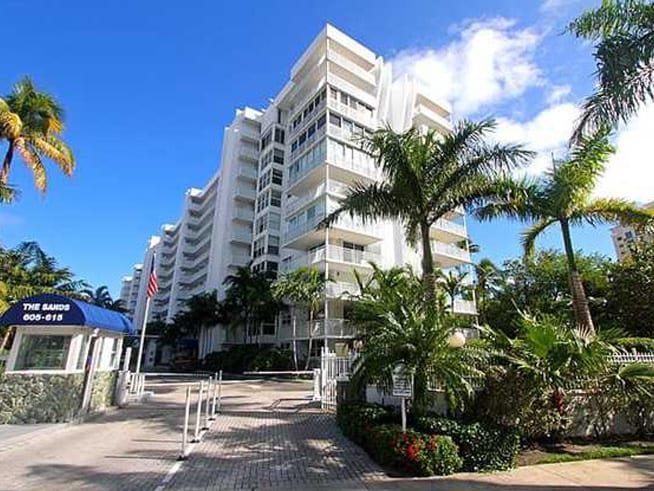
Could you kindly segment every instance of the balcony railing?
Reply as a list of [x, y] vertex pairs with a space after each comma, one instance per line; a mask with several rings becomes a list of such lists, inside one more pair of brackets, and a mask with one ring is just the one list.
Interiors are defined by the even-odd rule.
[[334, 110], [344, 116], [354, 121], [370, 128], [375, 128], [375, 120], [367, 113], [360, 111], [330, 97], [328, 100], [328, 107]]
[[[296, 338], [308, 338], [310, 333], [312, 337], [353, 337], [356, 331], [348, 319], [319, 319], [312, 322], [306, 321], [298, 321], [296, 327]], [[280, 339], [289, 340], [293, 338], [292, 324], [280, 329]]]
[[281, 267], [282, 271], [287, 272], [305, 266], [311, 266], [322, 261], [327, 260], [348, 263], [359, 266], [368, 267], [370, 262], [378, 263], [381, 259], [380, 255], [372, 252], [355, 250], [341, 247], [329, 244], [327, 246], [308, 252], [289, 261], [282, 263]]
[[256, 195], [256, 191], [254, 188], [238, 185], [234, 187], [234, 195], [243, 197], [254, 200]]
[[463, 314], [476, 315], [477, 311], [474, 302], [469, 300], [455, 299], [454, 302], [454, 312], [456, 313]]
[[343, 197], [348, 193], [349, 187], [346, 185], [337, 181], [330, 180], [322, 183], [308, 192], [297, 197], [294, 197], [286, 203], [285, 210], [287, 216], [291, 215], [301, 208], [310, 203], [327, 192]]
[[362, 67], [354, 62], [348, 59], [344, 56], [338, 53], [333, 50], [329, 50], [327, 56], [329, 60], [339, 64], [348, 71], [356, 75], [363, 80], [372, 86], [376, 85], [375, 84], [375, 78], [373, 74], [367, 71]]
[[329, 281], [325, 286], [325, 292], [328, 297], [336, 297], [334, 298], [346, 297], [350, 295], [360, 295], [360, 290], [358, 285], [353, 283], [343, 282], [335, 282]]
[[[343, 215], [330, 227], [335, 228], [349, 230], [353, 232], [382, 238], [381, 237], [381, 231], [379, 227], [376, 223], [364, 222], [360, 219], [356, 218], [352, 218], [346, 215]], [[324, 211], [319, 213], [312, 219], [308, 221], [303, 221], [296, 225], [287, 227], [285, 233], [285, 240], [288, 242], [300, 236], [315, 230], [320, 222], [323, 220], [326, 215]]]
[[246, 209], [235, 207], [232, 212], [232, 218], [235, 219], [247, 221], [254, 221], [254, 210]]
[[249, 166], [245, 165], [241, 165], [239, 168], [238, 172], [238, 176], [243, 178], [255, 180], [257, 179], [257, 170]]
[[435, 222], [433, 226], [437, 229], [457, 235], [464, 237], [468, 236], [467, 235], [466, 229], [463, 225], [444, 219], [440, 219]]
[[259, 152], [256, 150], [252, 148], [245, 146], [241, 146], [239, 150], [239, 155], [248, 158], [255, 160], [258, 160], [259, 156]]
[[470, 255], [468, 251], [457, 246], [453, 244], [448, 244], [436, 241], [432, 241], [432, 251], [436, 254], [444, 255], [458, 259], [465, 262], [470, 262]]
[[361, 160], [356, 161], [352, 159], [347, 159], [344, 157], [328, 151], [327, 161], [331, 164], [344, 169], [349, 170], [374, 180], [379, 180], [382, 176], [382, 172], [380, 168], [376, 166], [374, 161], [371, 157]]

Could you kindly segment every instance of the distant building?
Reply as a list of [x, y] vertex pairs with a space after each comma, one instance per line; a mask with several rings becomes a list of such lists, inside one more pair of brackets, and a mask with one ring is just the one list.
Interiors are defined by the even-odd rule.
[[[611, 236], [619, 263], [630, 257], [630, 246], [640, 240], [654, 240], [654, 238], [650, 235], [645, 235], [641, 234], [632, 227], [619, 225], [611, 228]], [[654, 211], [654, 201], [653, 201], [642, 206], [645, 209]]]
[[[357, 136], [388, 124], [398, 130], [429, 127], [446, 134], [451, 128], [449, 107], [422, 92], [415, 81], [407, 77], [393, 77], [392, 66], [367, 48], [328, 24], [291, 69], [289, 81], [264, 111], [242, 108], [224, 134], [220, 169], [204, 188], [187, 191], [180, 219], [173, 225], [163, 225], [157, 241], [148, 243], [142, 274], [147, 277], [151, 254], [156, 247], [159, 288], [149, 319], [171, 321], [190, 296], [215, 289], [220, 300], [225, 295], [223, 280], [251, 260], [254, 270], [289, 271], [304, 265], [320, 269], [329, 280], [322, 310], [313, 325], [298, 322], [295, 338], [306, 356], [309, 329], [314, 333], [313, 356], [325, 345], [333, 350], [337, 344], [347, 344], [354, 334], [348, 321], [350, 302], [344, 293], [357, 293], [353, 269], [364, 275], [371, 273], [370, 261], [384, 267], [409, 264], [420, 271], [420, 254], [406, 243], [402, 226], [395, 222], [364, 223], [344, 216], [328, 229], [316, 229], [317, 224], [336, 207], [353, 182], [374, 182], [382, 178], [371, 156], [361, 150], [355, 140]], [[435, 262], [442, 268], [466, 266], [471, 262], [469, 250], [458, 246], [468, 238], [463, 209], [434, 225], [431, 235]], [[200, 356], [243, 339], [242, 334], [218, 327], [204, 330], [200, 338]], [[290, 315], [283, 315], [274, 323], [265, 326], [254, 341], [289, 346], [292, 340]], [[133, 313], [136, 329], [142, 325], [147, 280], [136, 279], [141, 270], [134, 269], [129, 296], [138, 291]], [[474, 302], [460, 299], [454, 303], [458, 313], [476, 314]]]

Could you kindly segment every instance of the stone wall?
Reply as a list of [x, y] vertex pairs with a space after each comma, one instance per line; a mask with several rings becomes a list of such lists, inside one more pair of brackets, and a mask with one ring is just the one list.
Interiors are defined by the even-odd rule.
[[[70, 421], [80, 415], [84, 377], [83, 373], [67, 374], [6, 374], [0, 374], [0, 424], [43, 423], [53, 423]], [[114, 388], [116, 381], [116, 372], [96, 372], [90, 407], [90, 411], [98, 411], [112, 405]]]

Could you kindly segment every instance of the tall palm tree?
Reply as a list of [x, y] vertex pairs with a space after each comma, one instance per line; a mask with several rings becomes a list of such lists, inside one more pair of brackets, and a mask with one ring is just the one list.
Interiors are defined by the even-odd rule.
[[460, 207], [477, 203], [492, 192], [491, 180], [499, 174], [525, 164], [533, 155], [518, 145], [503, 145], [489, 142], [488, 138], [496, 127], [495, 120], [488, 119], [477, 122], [463, 121], [456, 124], [452, 132], [444, 136], [433, 130], [422, 131], [412, 128], [404, 132], [397, 132], [389, 127], [375, 131], [361, 140], [362, 148], [371, 154], [383, 171], [384, 180], [373, 184], [355, 183], [338, 208], [327, 216], [322, 225], [332, 225], [343, 213], [360, 217], [364, 222], [387, 219], [399, 220], [404, 226], [407, 239], [412, 246], [420, 242], [422, 250], [422, 269], [423, 279], [432, 286], [426, 291], [433, 296], [434, 265], [430, 230], [437, 220]]
[[595, 42], [596, 75], [597, 81], [595, 92], [587, 98], [583, 106], [583, 111], [572, 139], [577, 141], [583, 135], [592, 133], [603, 126], [615, 127], [619, 121], [626, 121], [632, 116], [646, 103], [654, 99], [654, 3], [639, 0], [603, 0], [601, 6], [586, 12], [572, 22], [567, 29], [576, 36]]
[[197, 338], [204, 329], [217, 325], [223, 318], [221, 309], [221, 305], [217, 298], [216, 290], [195, 295], [189, 298], [184, 304], [183, 310], [175, 316], [174, 324], [178, 329], [180, 335], [189, 335]]
[[608, 140], [609, 132], [603, 129], [588, 137], [584, 137], [574, 146], [566, 159], [554, 162], [553, 169], [540, 178], [498, 181], [498, 195], [476, 211], [477, 218], [487, 221], [501, 216], [534, 224], [523, 233], [522, 240], [526, 257], [533, 253], [536, 238], [550, 226], [558, 223], [561, 229], [565, 253], [567, 258], [574, 313], [578, 324], [593, 332], [594, 328], [586, 296], [577, 265], [571, 237], [571, 227], [587, 223], [595, 227], [598, 223], [619, 222], [626, 224], [641, 225], [652, 223], [654, 214], [639, 208], [624, 200], [591, 198], [597, 179], [602, 175], [607, 160], [614, 150]]
[[466, 280], [468, 276], [468, 273], [464, 271], [452, 270], [446, 272], [439, 270], [437, 274], [437, 281], [445, 291], [449, 298], [450, 304], [450, 312], [454, 313], [456, 297], [467, 290]]
[[250, 264], [238, 267], [236, 273], [225, 278], [224, 283], [227, 287], [224, 305], [228, 316], [232, 319], [230, 323], [231, 327], [243, 326], [243, 342], [246, 343], [248, 334], [257, 325], [261, 330], [263, 321], [276, 314], [279, 306], [272, 293], [271, 286], [273, 275], [269, 272], [253, 271]]
[[60, 137], [64, 128], [62, 108], [52, 96], [37, 89], [29, 78], [25, 77], [16, 84], [10, 94], [0, 99], [0, 142], [5, 139], [8, 145], [0, 171], [0, 184], [7, 185], [13, 157], [17, 153], [33, 173], [35, 185], [39, 191], [45, 192], [47, 185], [47, 174], [43, 159], [52, 160], [68, 177], [72, 174], [75, 164], [74, 156], [71, 150]]
[[[309, 367], [313, 341], [313, 323], [315, 316], [321, 305], [325, 292], [325, 287], [327, 280], [324, 274], [317, 269], [306, 267], [300, 267], [284, 275], [273, 284], [273, 291], [278, 298], [286, 297], [305, 307], [309, 314], [308, 345], [308, 351], [305, 363], [305, 371]], [[296, 332], [293, 332], [294, 344]]]

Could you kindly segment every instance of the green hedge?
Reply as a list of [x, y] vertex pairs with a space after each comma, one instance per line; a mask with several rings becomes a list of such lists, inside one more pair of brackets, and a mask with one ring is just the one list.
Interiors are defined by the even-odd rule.
[[277, 370], [281, 371], [293, 369], [292, 353], [288, 350], [284, 350], [268, 345], [261, 346], [253, 345], [235, 345], [224, 351], [210, 353], [205, 358], [203, 362], [203, 368], [207, 370], [214, 371], [222, 370], [229, 373], [241, 373], [245, 371], [264, 371]]
[[424, 434], [410, 429], [403, 433], [401, 426], [395, 424], [391, 425], [382, 425], [373, 427], [366, 435], [366, 448], [370, 454], [379, 464], [390, 467], [414, 476], [448, 475], [458, 471], [462, 467], [462, 462], [457, 452], [457, 447], [450, 437]]
[[361, 446], [380, 464], [414, 476], [426, 476], [451, 474], [461, 468], [461, 460], [457, 452], [457, 447], [448, 436], [429, 435], [412, 430], [403, 433], [397, 422], [400, 417], [395, 411], [377, 404], [355, 403], [339, 404], [337, 411], [337, 422], [344, 435]]
[[466, 424], [440, 417], [423, 417], [416, 420], [415, 425], [417, 430], [426, 433], [450, 436], [458, 446], [460, 455], [463, 461], [463, 470], [471, 472], [507, 470], [513, 467], [519, 450], [520, 440], [519, 435], [515, 432], [502, 429], [486, 424], [478, 422]]

